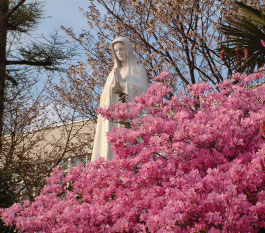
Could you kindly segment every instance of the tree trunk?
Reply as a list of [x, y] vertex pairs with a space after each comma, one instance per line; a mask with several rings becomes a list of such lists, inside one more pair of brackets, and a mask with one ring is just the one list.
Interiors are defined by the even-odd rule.
[[4, 110], [5, 94], [6, 74], [6, 55], [7, 35], [7, 27], [8, 21], [7, 16], [9, 4], [9, 0], [0, 0], [0, 154], [1, 156], [2, 148], [3, 127], [4, 119]]

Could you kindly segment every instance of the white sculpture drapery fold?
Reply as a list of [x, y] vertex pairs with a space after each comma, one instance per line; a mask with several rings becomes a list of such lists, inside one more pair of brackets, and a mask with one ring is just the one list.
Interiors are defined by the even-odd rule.
[[[148, 83], [147, 76], [145, 68], [137, 63], [132, 44], [127, 37], [119, 37], [112, 42], [112, 51], [114, 59], [114, 66], [107, 79], [100, 99], [99, 107], [112, 107], [119, 102], [119, 96], [116, 91], [121, 91], [127, 95], [127, 100], [128, 102], [137, 96], [145, 92], [148, 88]], [[117, 123], [113, 123], [99, 115], [98, 117], [91, 161], [95, 161], [101, 157], [102, 157], [107, 161], [113, 159], [114, 155], [111, 150], [111, 146], [107, 139], [107, 133], [110, 132], [113, 127], [118, 126]]]

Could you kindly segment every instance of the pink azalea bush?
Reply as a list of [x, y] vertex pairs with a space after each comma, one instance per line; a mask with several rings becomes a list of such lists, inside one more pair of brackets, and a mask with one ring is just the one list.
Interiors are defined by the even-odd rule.
[[175, 96], [168, 100], [170, 89], [161, 82], [152, 85], [147, 93], [136, 98], [130, 104], [122, 103], [117, 104], [112, 112], [108, 109], [98, 110], [102, 115], [111, 120], [127, 121], [131, 124], [131, 128], [116, 128], [108, 135], [117, 159], [107, 162], [101, 160], [91, 163], [87, 167], [77, 166], [70, 169], [66, 176], [60, 167], [55, 168], [42, 192], [32, 203], [26, 201], [22, 204], [18, 203], [7, 209], [1, 210], [1, 216], [5, 223], [11, 225], [15, 224], [17, 228], [29, 232], [101, 232], [105, 233], [124, 232], [158, 232], [162, 233], [181, 232], [207, 232], [211, 233], [226, 232], [235, 233], [244, 232], [257, 232], [265, 227], [265, 145], [260, 126], [265, 118], [265, 84], [254, 88], [250, 87], [252, 82], [264, 78], [264, 71], [249, 75], [235, 74], [232, 80], [227, 80], [213, 88], [208, 83], [201, 83], [189, 87], [189, 96], [181, 92], [181, 97]]

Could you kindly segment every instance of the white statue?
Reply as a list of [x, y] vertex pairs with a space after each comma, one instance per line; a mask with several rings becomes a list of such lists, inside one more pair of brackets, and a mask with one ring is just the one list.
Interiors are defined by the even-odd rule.
[[[103, 92], [100, 99], [99, 107], [111, 107], [118, 103], [119, 99], [119, 94], [116, 92], [124, 92], [127, 96], [125, 100], [130, 101], [137, 96], [145, 92], [148, 88], [148, 82], [145, 68], [137, 63], [132, 44], [127, 37], [119, 37], [112, 42], [112, 51], [114, 59], [114, 66], [108, 77], [104, 87]], [[107, 133], [115, 126], [119, 124], [111, 122], [99, 115], [97, 123], [95, 136], [93, 149], [91, 161], [94, 161], [102, 157], [107, 161], [113, 159], [114, 156], [111, 150], [111, 146], [107, 139]]]

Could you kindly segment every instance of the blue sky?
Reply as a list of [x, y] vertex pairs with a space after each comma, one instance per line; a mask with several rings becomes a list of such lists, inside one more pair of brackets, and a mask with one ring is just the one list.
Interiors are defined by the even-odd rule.
[[61, 31], [60, 27], [62, 26], [69, 27], [73, 27], [75, 32], [81, 32], [82, 29], [87, 29], [86, 19], [80, 11], [79, 7], [86, 9], [88, 5], [88, 0], [45, 0], [44, 15], [46, 18], [41, 21], [36, 31], [37, 34], [41, 34], [48, 35], [58, 29], [60, 30], [60, 35], [65, 35], [65, 33]]
[[[31, 32], [32, 36], [36, 38], [41, 41], [41, 36], [43, 35], [47, 37], [52, 34], [58, 30], [60, 36], [64, 36], [66, 39], [70, 39], [66, 34], [61, 28], [62, 25], [66, 27], [72, 27], [76, 33], [80, 33], [83, 30], [88, 30], [88, 24], [86, 23], [86, 19], [82, 14], [79, 8], [87, 9], [88, 4], [88, 0], [41, 0], [44, 4], [44, 9], [43, 15], [44, 19], [42, 19], [35, 30]], [[43, 72], [38, 74], [40, 81], [36, 87], [36, 92], [37, 94], [42, 88], [47, 79], [47, 75]], [[23, 35], [23, 40], [32, 40], [31, 35]], [[79, 56], [77, 60], [85, 60], [85, 56]], [[56, 73], [53, 78], [54, 82], [57, 80], [58, 74]], [[72, 64], [76, 63], [76, 59], [72, 61], [68, 61]], [[66, 68], [69, 64], [67, 61]]]
[[[47, 37], [51, 34], [58, 30], [59, 35], [69, 38], [61, 28], [62, 25], [66, 27], [72, 27], [76, 33], [80, 33], [83, 30], [88, 30], [88, 24], [86, 23], [86, 19], [82, 14], [79, 7], [86, 9], [88, 5], [88, 0], [40, 0], [45, 2], [44, 10], [43, 15], [44, 17], [37, 26], [36, 30], [32, 31], [32, 35], [37, 37], [43, 35]], [[42, 90], [47, 79], [47, 74], [43, 73], [38, 74], [39, 80], [40, 80], [33, 90], [38, 95], [39, 91]], [[54, 114], [52, 110], [52, 105], [47, 107], [47, 111], [50, 111], [49, 118], [56, 122], [59, 121], [56, 114]], [[55, 82], [60, 79], [56, 72], [53, 77], [53, 81]], [[24, 40], [31, 39], [30, 35], [25, 35]], [[85, 60], [85, 57], [80, 56], [78, 60]], [[70, 61], [71, 63], [75, 63], [77, 61]], [[67, 63], [66, 67], [69, 65]]]

